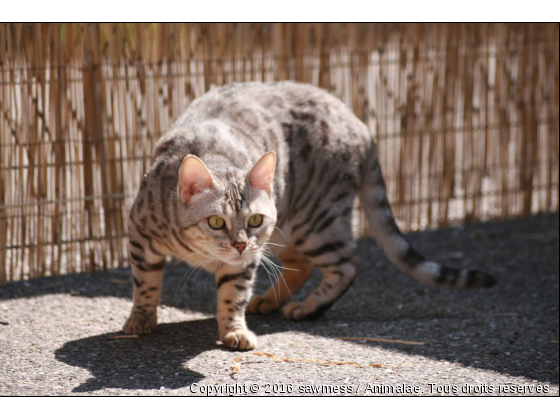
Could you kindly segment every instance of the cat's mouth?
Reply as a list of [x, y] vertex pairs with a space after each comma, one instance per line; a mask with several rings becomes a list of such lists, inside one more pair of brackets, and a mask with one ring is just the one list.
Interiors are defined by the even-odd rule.
[[254, 252], [244, 252], [244, 253], [231, 256], [226, 262], [227, 263], [233, 265], [241, 265], [255, 259], [256, 256]]

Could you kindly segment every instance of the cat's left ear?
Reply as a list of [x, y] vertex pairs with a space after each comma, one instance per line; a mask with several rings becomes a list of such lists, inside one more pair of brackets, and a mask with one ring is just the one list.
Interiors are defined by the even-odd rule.
[[276, 163], [276, 155], [274, 151], [270, 151], [263, 155], [249, 173], [248, 180], [253, 188], [264, 190], [270, 193], [272, 192], [274, 174]]
[[181, 200], [184, 204], [188, 204], [188, 203], [194, 195], [212, 187], [213, 185], [213, 180], [212, 176], [203, 162], [197, 157], [193, 155], [187, 155], [182, 162], [179, 172], [179, 193]]

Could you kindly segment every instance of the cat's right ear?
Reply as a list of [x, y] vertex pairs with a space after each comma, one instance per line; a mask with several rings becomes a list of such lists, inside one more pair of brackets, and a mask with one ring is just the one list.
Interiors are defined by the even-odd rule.
[[184, 204], [188, 204], [194, 195], [212, 187], [213, 183], [213, 179], [212, 176], [203, 162], [197, 157], [193, 155], [188, 155], [184, 159], [179, 170], [179, 193], [181, 200]]

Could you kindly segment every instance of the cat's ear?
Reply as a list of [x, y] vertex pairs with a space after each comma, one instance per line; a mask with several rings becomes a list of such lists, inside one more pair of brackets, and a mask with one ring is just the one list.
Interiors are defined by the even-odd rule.
[[261, 189], [272, 193], [274, 173], [276, 164], [276, 155], [274, 151], [270, 151], [262, 156], [249, 173], [248, 178], [252, 187], [256, 189]]
[[213, 179], [212, 176], [203, 162], [197, 157], [193, 155], [188, 155], [184, 159], [179, 170], [179, 193], [181, 200], [184, 204], [188, 203], [194, 195], [212, 187], [213, 183]]

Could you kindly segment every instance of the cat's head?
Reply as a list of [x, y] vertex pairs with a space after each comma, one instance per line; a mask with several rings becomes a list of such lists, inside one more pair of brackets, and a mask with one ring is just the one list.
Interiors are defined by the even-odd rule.
[[227, 176], [213, 176], [202, 160], [190, 154], [184, 159], [179, 171], [178, 193], [183, 210], [184, 223], [188, 226], [184, 231], [192, 249], [204, 255], [209, 255], [224, 263], [235, 265], [242, 265], [260, 259], [265, 243], [273, 233], [277, 215], [276, 208], [272, 192], [274, 174], [276, 163], [276, 156], [274, 152], [268, 152], [247, 172], [236, 170], [227, 172]]

